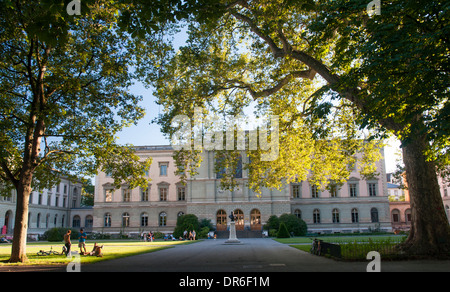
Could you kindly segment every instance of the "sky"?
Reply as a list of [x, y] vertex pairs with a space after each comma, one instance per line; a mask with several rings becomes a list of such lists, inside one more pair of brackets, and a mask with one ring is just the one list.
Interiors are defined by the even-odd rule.
[[[164, 145], [169, 145], [170, 141], [161, 133], [159, 125], [150, 122], [156, 118], [163, 109], [155, 103], [156, 99], [153, 95], [153, 88], [144, 88], [143, 84], [137, 82], [131, 89], [131, 93], [143, 96], [143, 100], [140, 104], [146, 111], [145, 117], [137, 122], [137, 124], [124, 129], [117, 135], [119, 144], [131, 144], [135, 146]], [[384, 148], [386, 171], [387, 173], [394, 172], [396, 168], [396, 163], [401, 157], [400, 142], [394, 138], [392, 138], [386, 141], [388, 145]], [[185, 45], [187, 37], [186, 28], [181, 28], [180, 32], [174, 36], [173, 44], [176, 51], [181, 46]]]
[[[143, 100], [140, 105], [146, 109], [146, 113], [145, 117], [137, 122], [137, 124], [124, 129], [117, 135], [119, 144], [131, 144], [135, 146], [164, 145], [169, 145], [170, 141], [161, 133], [159, 125], [150, 122], [155, 118], [156, 118], [163, 109], [155, 103], [156, 98], [153, 95], [152, 89], [147, 89], [142, 85], [138, 83], [131, 88], [132, 93], [143, 96]], [[396, 139], [392, 138], [387, 141], [387, 145], [384, 150], [385, 155], [386, 173], [394, 172], [396, 167], [396, 161], [401, 158], [399, 143]]]

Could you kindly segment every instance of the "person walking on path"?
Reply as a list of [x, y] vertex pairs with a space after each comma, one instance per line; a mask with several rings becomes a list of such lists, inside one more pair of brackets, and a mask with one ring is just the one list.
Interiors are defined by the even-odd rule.
[[64, 236], [64, 240], [66, 249], [65, 253], [67, 257], [70, 253], [71, 249], [71, 243], [70, 238], [71, 234], [71, 230], [69, 229]]
[[[83, 255], [87, 253], [86, 250], [85, 241], [87, 238], [87, 234], [82, 230], [84, 229], [80, 229], [79, 240], [79, 242], [80, 254]], [[83, 250], [84, 248], [84, 252], [83, 254]]]

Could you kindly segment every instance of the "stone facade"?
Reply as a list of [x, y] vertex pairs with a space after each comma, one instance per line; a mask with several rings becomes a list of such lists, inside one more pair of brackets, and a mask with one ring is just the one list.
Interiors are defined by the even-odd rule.
[[[129, 191], [125, 183], [120, 189], [113, 189], [110, 178], [104, 173], [100, 172], [96, 179], [96, 186], [94, 210], [94, 232], [110, 233], [137, 234], [150, 231], [172, 232], [176, 224], [177, 217], [182, 214], [194, 214], [200, 219], [207, 218], [220, 230], [226, 229], [231, 212], [238, 216], [236, 223], [237, 230], [260, 230], [271, 215], [294, 214], [301, 218], [307, 223], [309, 231], [322, 233], [366, 231], [377, 229], [390, 232], [391, 228], [384, 159], [377, 163], [379, 177], [368, 181], [362, 179], [357, 172], [353, 172], [348, 182], [332, 193], [325, 191], [318, 191], [313, 195], [312, 186], [306, 181], [296, 184], [285, 184], [281, 190], [264, 189], [259, 197], [246, 186], [247, 173], [244, 168], [241, 175], [237, 180], [240, 186], [233, 191], [221, 190], [219, 186], [220, 182], [214, 170], [214, 154], [211, 150], [202, 152], [203, 159], [196, 176], [188, 179], [186, 186], [181, 185], [174, 173], [176, 167], [172, 158], [173, 152], [171, 146], [136, 146], [136, 153], [143, 158], [152, 157], [153, 162], [148, 174], [152, 178], [147, 195], [140, 187]], [[246, 154], [242, 152], [242, 163], [246, 163]]]
[[[28, 235], [33, 238], [36, 238], [47, 230], [54, 227], [83, 227], [88, 231], [92, 231], [92, 208], [80, 208], [82, 184], [80, 182], [74, 183], [69, 181], [68, 179], [62, 178], [59, 184], [50, 189], [35, 190], [31, 193], [30, 198], [28, 218]], [[9, 197], [0, 197], [0, 225], [2, 234], [12, 235], [14, 226], [16, 203], [16, 193], [14, 189]]]

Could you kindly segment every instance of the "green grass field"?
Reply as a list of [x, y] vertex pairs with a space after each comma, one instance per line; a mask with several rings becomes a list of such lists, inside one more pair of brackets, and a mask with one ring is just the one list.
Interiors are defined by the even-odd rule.
[[[100, 245], [104, 245], [103, 252], [103, 257], [87, 256], [81, 255], [81, 264], [94, 263], [100, 261], [109, 260], [129, 256], [152, 252], [172, 247], [176, 245], [193, 243], [195, 241], [159, 241], [149, 242], [122, 240], [112, 241], [107, 240], [96, 242]], [[62, 252], [63, 243], [53, 242], [36, 242], [36, 243], [27, 243], [27, 256], [29, 261], [25, 263], [14, 264], [8, 263], [11, 251], [11, 244], [4, 244], [0, 245], [0, 265], [50, 265], [67, 264], [72, 260], [63, 255], [52, 255], [40, 256], [36, 254], [41, 250], [48, 251], [51, 249], [58, 252]], [[86, 247], [87, 252], [90, 252], [93, 248], [95, 242], [87, 242]], [[73, 242], [72, 247], [72, 251], [79, 251], [78, 242]]]
[[399, 242], [403, 240], [405, 236], [403, 235], [344, 235], [340, 236], [339, 235], [335, 236], [320, 236], [302, 237], [280, 238], [281, 239], [273, 238], [278, 242], [286, 244], [311, 244], [314, 238], [325, 241], [331, 243], [335, 243], [360, 242], [360, 243], [369, 242], [369, 239], [373, 241], [387, 241], [387, 240]]

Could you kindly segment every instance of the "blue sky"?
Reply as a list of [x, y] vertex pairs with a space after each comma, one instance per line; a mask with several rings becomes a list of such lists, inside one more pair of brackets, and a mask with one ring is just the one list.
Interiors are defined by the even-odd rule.
[[[169, 145], [170, 143], [168, 139], [161, 133], [159, 125], [151, 123], [152, 120], [157, 117], [161, 110], [160, 106], [155, 103], [155, 97], [153, 96], [152, 89], [146, 89], [142, 84], [137, 84], [132, 87], [132, 92], [143, 96], [143, 100], [141, 104], [146, 110], [146, 114], [144, 118], [138, 121], [137, 125], [134, 125], [125, 129], [117, 135], [119, 144], [131, 144], [136, 146], [153, 145]], [[385, 147], [385, 153], [386, 171], [391, 172], [395, 171], [396, 161], [399, 157], [397, 153], [399, 152], [399, 142], [395, 139], [392, 138], [387, 141], [389, 145]]]

